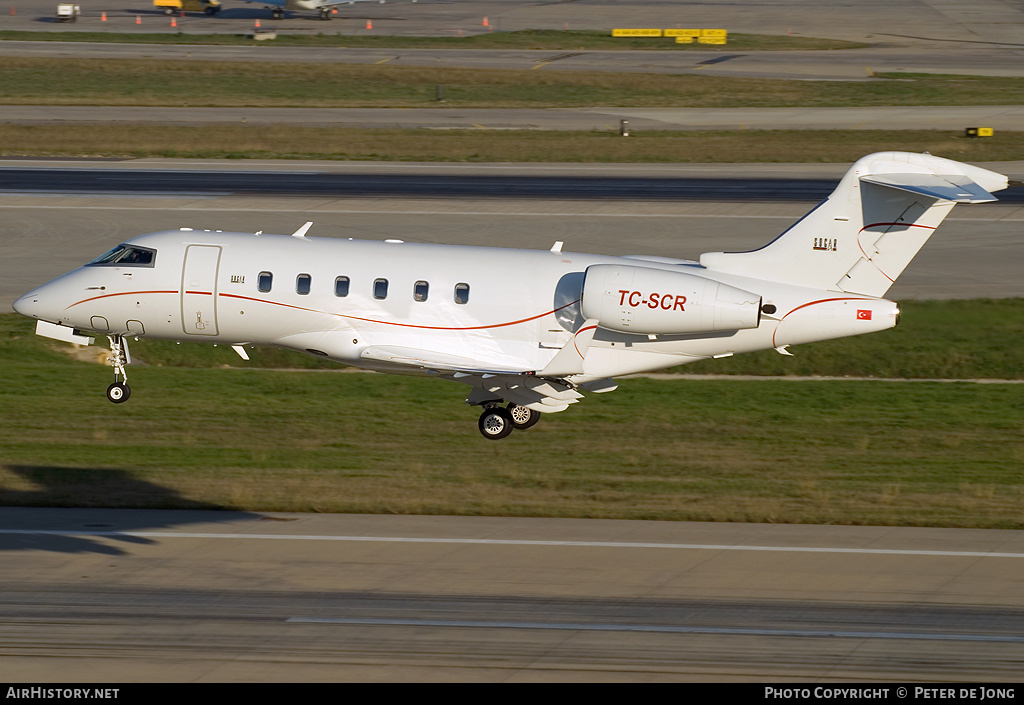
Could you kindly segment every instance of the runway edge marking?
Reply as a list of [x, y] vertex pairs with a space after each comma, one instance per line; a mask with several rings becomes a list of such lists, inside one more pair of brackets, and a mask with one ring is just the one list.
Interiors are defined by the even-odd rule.
[[956, 551], [905, 549], [842, 548], [832, 547], [733, 545], [711, 544], [579, 541], [496, 539], [351, 536], [244, 534], [166, 532], [136, 532], [11, 529], [0, 529], [0, 535], [73, 536], [130, 538], [269, 540], [360, 542], [415, 543], [557, 547], [630, 548], [731, 551], [827, 553], [881, 555], [905, 555], [984, 558], [1024, 558], [1024, 553], [987, 551]]

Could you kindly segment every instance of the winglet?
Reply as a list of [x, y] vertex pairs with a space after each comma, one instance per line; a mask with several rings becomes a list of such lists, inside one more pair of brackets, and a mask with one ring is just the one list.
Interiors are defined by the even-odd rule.
[[313, 221], [308, 221], [291, 235], [294, 237], [304, 239], [306, 234], [306, 233], [313, 224]]
[[598, 319], [587, 319], [581, 327], [577, 330], [572, 339], [559, 350], [543, 370], [537, 374], [541, 377], [563, 377], [584, 372], [583, 366], [585, 358], [598, 326]]

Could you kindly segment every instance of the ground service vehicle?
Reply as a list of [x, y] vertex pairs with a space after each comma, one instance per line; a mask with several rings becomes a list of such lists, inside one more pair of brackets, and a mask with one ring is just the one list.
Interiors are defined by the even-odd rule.
[[165, 15], [172, 15], [181, 12], [202, 12], [208, 15], [213, 15], [217, 13], [222, 9], [219, 0], [154, 0], [153, 5], [158, 9], [162, 9]]
[[56, 16], [59, 22], [63, 22], [70, 21], [75, 22], [81, 13], [79, 5], [71, 3], [60, 3], [57, 7]]

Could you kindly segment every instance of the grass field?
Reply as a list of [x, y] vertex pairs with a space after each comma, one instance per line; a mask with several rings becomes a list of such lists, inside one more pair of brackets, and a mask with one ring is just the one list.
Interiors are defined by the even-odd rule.
[[988, 139], [965, 139], [950, 132], [924, 131], [750, 130], [746, 131], [634, 132], [627, 140], [614, 132], [565, 132], [494, 130], [415, 130], [230, 126], [52, 125], [6, 125], [0, 132], [0, 155], [146, 158], [273, 158], [377, 161], [661, 163], [788, 162], [850, 163], [869, 153], [886, 150], [922, 152], [968, 162], [1024, 159], [1024, 132], [1002, 132]]
[[[276, 107], [570, 107], [612, 105], [638, 107], [835, 107], [885, 105], [978, 105], [1024, 103], [1024, 78], [955, 76], [924, 74], [878, 74], [877, 79], [861, 81], [812, 81], [730, 78], [702, 75], [628, 74], [624, 73], [440, 68], [322, 63], [206, 62], [183, 60], [117, 60], [75, 58], [5, 57], [0, 75], [0, 102], [7, 104]], [[437, 85], [444, 85], [444, 104], [436, 100]]]
[[[601, 106], [732, 108], [736, 107], [1011, 104], [1024, 102], [1024, 79], [891, 74], [870, 81], [850, 82], [729, 79], [697, 75], [678, 76], [544, 71], [501, 71], [328, 64], [250, 63], [134, 60], [124, 61], [7, 57], [0, 73], [0, 102], [10, 104], [148, 106], [312, 107], [529, 108]], [[369, 129], [234, 125], [5, 125], [0, 134], [0, 156], [58, 156], [336, 159], [340, 160], [638, 162], [851, 161], [867, 153], [887, 149], [922, 151], [967, 161], [1024, 159], [1024, 133], [1001, 132], [992, 139], [970, 140], [952, 132], [914, 131], [761, 130], [661, 132], [633, 131], [628, 141], [619, 137], [614, 119], [606, 130], [589, 132], [551, 132], [536, 130], [485, 130]], [[444, 86], [444, 102], [435, 100], [438, 85]]]
[[[75, 361], [28, 333], [20, 318], [4, 316], [0, 356], [5, 372], [0, 402], [0, 503], [9, 505], [153, 507], [218, 507], [255, 510], [466, 514], [954, 526], [1024, 528], [1024, 385], [914, 382], [780, 382], [625, 380], [616, 393], [589, 396], [581, 403], [497, 444], [481, 439], [475, 427], [476, 411], [462, 405], [465, 389], [452, 383], [371, 374], [133, 366], [133, 396], [126, 405], [110, 405], [102, 394], [111, 377], [108, 367]], [[891, 354], [882, 334], [865, 337], [879, 341], [878, 357]], [[134, 349], [145, 360], [148, 345], [140, 343]]]

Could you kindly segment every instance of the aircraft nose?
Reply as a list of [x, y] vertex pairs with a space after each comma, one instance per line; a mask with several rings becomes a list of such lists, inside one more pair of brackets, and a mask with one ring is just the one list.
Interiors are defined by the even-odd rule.
[[35, 291], [18, 298], [13, 304], [13, 307], [16, 312], [27, 317], [38, 318], [38, 312], [40, 308], [39, 297]]

